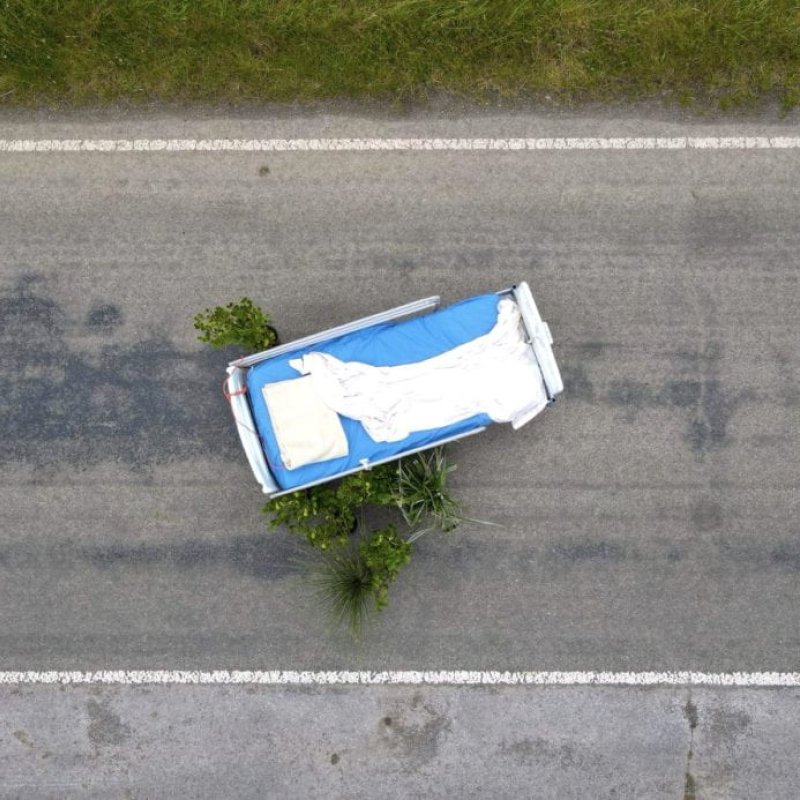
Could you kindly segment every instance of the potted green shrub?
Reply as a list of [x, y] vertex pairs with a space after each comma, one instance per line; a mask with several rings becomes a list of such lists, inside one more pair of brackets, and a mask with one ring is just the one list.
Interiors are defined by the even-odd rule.
[[231, 302], [226, 305], [208, 309], [194, 317], [194, 326], [200, 333], [198, 340], [209, 344], [216, 349], [231, 345], [237, 345], [253, 352], [259, 352], [279, 344], [279, 336], [269, 317], [246, 296], [237, 302]]

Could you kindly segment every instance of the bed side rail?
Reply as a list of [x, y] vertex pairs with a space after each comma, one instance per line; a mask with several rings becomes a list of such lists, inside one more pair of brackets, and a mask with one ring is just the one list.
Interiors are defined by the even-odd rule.
[[511, 288], [520, 310], [533, 349], [541, 370], [549, 401], [554, 401], [564, 388], [562, 378], [552, 348], [553, 339], [548, 324], [542, 320], [527, 282], [522, 281]]
[[321, 343], [355, 331], [417, 313], [433, 310], [440, 306], [440, 296], [432, 296], [353, 321], [267, 350], [232, 361], [229, 366], [242, 368], [251, 366], [262, 361], [282, 355], [304, 347]]
[[268, 468], [262, 447], [245, 394], [246, 388], [246, 371], [233, 366], [228, 366], [225, 395], [229, 402], [236, 424], [237, 430], [250, 466], [257, 480], [266, 494], [271, 495], [277, 492], [280, 488]]
[[379, 465], [399, 460], [413, 454], [438, 447], [476, 434], [486, 430], [485, 425], [477, 428], [468, 430], [412, 449], [407, 450], [379, 460], [364, 462], [359, 466], [336, 474], [289, 489], [281, 489], [271, 496], [276, 497], [289, 494], [338, 479]]

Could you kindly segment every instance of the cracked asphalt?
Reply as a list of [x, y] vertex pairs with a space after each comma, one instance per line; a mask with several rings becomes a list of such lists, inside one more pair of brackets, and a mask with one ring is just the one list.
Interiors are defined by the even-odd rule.
[[[436, 669], [794, 671], [800, 669], [799, 317], [800, 157], [796, 151], [586, 152], [2, 154], [0, 162], [0, 669]], [[2, 689], [3, 706], [42, 722], [49, 704], [82, 733], [68, 743], [61, 732], [40, 752], [34, 723], [7, 722], [0, 749], [5, 796], [168, 796], [164, 762], [131, 752], [155, 754], [164, 732], [146, 714], [165, 703], [185, 704], [179, 729], [194, 742], [175, 762], [194, 796], [221, 796], [228, 746], [209, 749], [197, 726], [235, 743], [233, 723], [210, 708], [221, 702], [267, 747], [266, 714], [288, 721], [294, 763], [254, 748], [245, 798], [272, 780], [273, 796], [307, 796], [315, 784], [332, 796], [371, 797], [370, 752], [389, 768], [381, 789], [395, 796], [484, 796], [478, 774], [494, 777], [495, 796], [514, 796], [524, 779], [537, 797], [758, 797], [759, 755], [775, 746], [770, 797], [792, 797], [797, 693], [750, 691], [390, 689], [310, 691], [207, 689], [93, 690]], [[435, 292], [446, 302], [505, 286], [527, 279], [553, 332], [566, 386], [563, 399], [518, 433], [499, 426], [455, 446], [455, 486], [472, 516], [503, 527], [465, 526], [452, 536], [425, 537], [361, 646], [330, 632], [297, 566], [299, 547], [287, 534], [268, 531], [219, 386], [230, 352], [212, 353], [196, 342], [191, 317], [205, 307], [247, 295], [268, 310], [285, 341]], [[692, 120], [657, 111], [540, 114], [484, 112], [432, 116], [280, 111], [270, 115], [63, 118], [8, 116], [4, 138], [437, 135], [738, 135], [797, 132], [795, 119]], [[409, 715], [406, 738], [380, 720], [402, 712]], [[90, 781], [82, 772], [91, 757], [103, 768]], [[189, 765], [202, 751], [207, 766], [193, 774]], [[309, 784], [288, 779], [299, 763]], [[484, 747], [466, 735], [485, 729]]]

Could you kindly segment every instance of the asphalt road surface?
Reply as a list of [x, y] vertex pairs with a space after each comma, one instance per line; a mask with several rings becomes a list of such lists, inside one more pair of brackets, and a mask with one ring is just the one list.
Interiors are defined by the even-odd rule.
[[[800, 667], [800, 549], [798, 475], [800, 463], [800, 286], [800, 150], [336, 153], [0, 153], [0, 486], [0, 669], [427, 669], [797, 671]], [[455, 486], [471, 515], [501, 526], [466, 525], [452, 535], [425, 536], [361, 645], [330, 629], [297, 562], [303, 551], [288, 534], [269, 531], [220, 388], [228, 353], [213, 353], [196, 342], [191, 317], [202, 308], [248, 295], [269, 311], [285, 341], [433, 293], [446, 302], [527, 280], [552, 331], [567, 390], [561, 401], [517, 433], [501, 425], [452, 447]], [[798, 135], [796, 119], [685, 120], [663, 113], [363, 115], [286, 109], [256, 116], [65, 119], [7, 117], [3, 139], [177, 137]], [[687, 694], [629, 691], [630, 703], [656, 703], [681, 731], [679, 753], [663, 784], [612, 783], [597, 796], [680, 797], [687, 789], [687, 735], [705, 725], [724, 744], [743, 727], [693, 719]], [[748, 702], [768, 716], [787, 697], [787, 730], [798, 721], [796, 693], [705, 696], [735, 716]], [[564, 752], [530, 738], [517, 752], [518, 776], [529, 775], [539, 755], [563, 766]], [[425, 731], [437, 693], [395, 690]], [[615, 690], [562, 689], [564, 703], [612, 702]], [[459, 695], [458, 708], [468, 717], [492, 716], [480, 699]], [[31, 689], [5, 699], [46, 705], [47, 689]], [[440, 775], [454, 764], [454, 752], [429, 751]], [[584, 797], [582, 790], [542, 786], [537, 796]], [[731, 797], [756, 797], [728, 775]], [[140, 797], [108, 767], [108, 784]], [[335, 690], [356, 707], [359, 690]], [[18, 780], [9, 796], [34, 796]], [[328, 791], [360, 797], [353, 784]], [[436, 794], [429, 791], [407, 786], [406, 797]], [[13, 750], [3, 749], [0, 764], [13, 763]]]

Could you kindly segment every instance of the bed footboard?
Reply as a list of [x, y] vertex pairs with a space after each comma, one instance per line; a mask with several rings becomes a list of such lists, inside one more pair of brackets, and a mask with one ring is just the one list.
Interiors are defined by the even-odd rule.
[[530, 289], [527, 283], [523, 281], [511, 288], [520, 310], [529, 338], [542, 373], [549, 401], [553, 403], [558, 395], [563, 392], [563, 381], [552, 348], [553, 339], [548, 325], [542, 319], [537, 308]]

